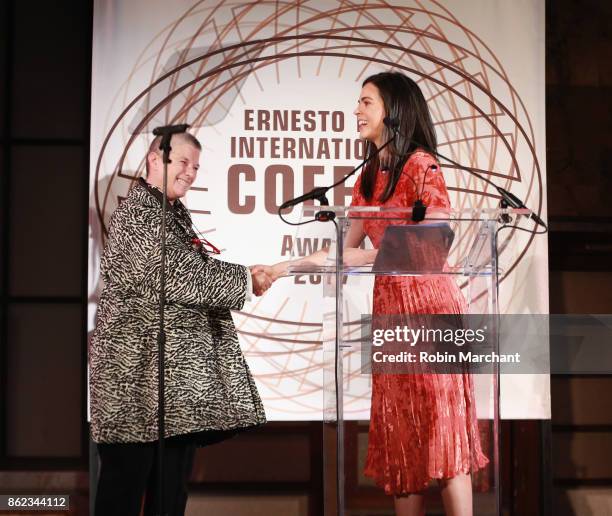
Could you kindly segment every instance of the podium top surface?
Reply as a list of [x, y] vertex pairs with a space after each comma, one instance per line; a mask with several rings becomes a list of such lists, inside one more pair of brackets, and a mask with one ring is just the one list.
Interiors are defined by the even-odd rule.
[[[303, 217], [314, 217], [315, 213], [321, 211], [330, 211], [335, 213], [336, 217], [351, 218], [357, 218], [361, 215], [372, 217], [378, 217], [383, 218], [399, 215], [408, 218], [412, 215], [412, 207], [389, 207], [367, 206], [318, 206], [308, 205], [301, 208], [300, 213]], [[524, 208], [519, 209], [509, 208], [505, 209], [495, 208], [473, 208], [451, 209], [428, 208], [425, 220], [496, 220], [503, 214], [511, 215], [530, 216], [531, 210]]]
[[287, 270], [287, 275], [291, 276], [296, 275], [335, 275], [339, 271], [343, 275], [350, 276], [421, 276], [425, 275], [430, 276], [436, 275], [445, 276], [491, 276], [495, 273], [492, 267], [469, 267], [449, 266], [442, 270], [396, 270], [378, 271], [374, 270], [372, 265], [353, 267], [345, 266], [338, 271], [336, 265], [331, 263], [322, 266], [296, 265], [290, 265]]

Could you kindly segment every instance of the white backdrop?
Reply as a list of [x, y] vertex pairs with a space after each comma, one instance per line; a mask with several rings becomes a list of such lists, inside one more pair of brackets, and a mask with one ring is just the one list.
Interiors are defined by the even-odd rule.
[[[524, 199], [527, 205], [546, 217], [544, 78], [544, 2], [535, 0], [405, 1], [383, 7], [365, 2], [356, 7], [340, 1], [306, 0], [297, 7], [293, 2], [162, 0], [99, 0], [95, 1], [92, 96], [90, 234], [90, 325], [92, 329], [99, 290], [99, 257], [108, 218], [135, 178], [144, 175], [143, 160], [153, 126], [189, 122], [203, 145], [200, 174], [186, 201], [198, 229], [223, 250], [223, 259], [246, 264], [275, 262], [285, 258], [291, 245], [304, 252], [321, 242], [294, 242], [292, 229], [274, 215], [276, 205], [317, 185], [326, 185], [358, 163], [361, 151], [353, 112], [362, 81], [370, 74], [389, 69], [400, 69], [418, 81], [429, 103], [436, 126], [440, 152], [466, 165], [497, 172], [489, 178]], [[320, 330], [320, 287], [307, 277], [278, 281], [269, 292], [234, 315], [244, 352], [258, 383], [270, 420], [321, 418]], [[547, 239], [509, 230], [501, 236], [503, 279], [500, 287], [503, 313], [548, 313]], [[509, 375], [502, 380], [502, 418], [550, 418], [548, 375]], [[446, 166], [444, 172], [453, 207], [496, 206], [498, 202], [482, 184]], [[347, 414], [351, 417], [367, 417], [368, 393], [366, 381]], [[354, 319], [367, 310], [372, 286], [362, 282], [363, 297], [349, 316]], [[349, 188], [333, 193], [332, 205], [350, 202]]]

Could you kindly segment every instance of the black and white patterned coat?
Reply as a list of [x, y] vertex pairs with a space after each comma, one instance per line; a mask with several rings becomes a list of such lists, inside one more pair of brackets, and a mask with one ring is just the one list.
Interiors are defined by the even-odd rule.
[[[211, 430], [231, 430], [265, 423], [265, 413], [254, 382], [240, 348], [230, 310], [242, 308], [246, 297], [248, 269], [243, 266], [216, 260], [194, 248], [190, 240], [194, 235], [188, 210], [177, 200], [167, 213], [166, 298], [165, 320], [166, 336], [165, 359], [165, 431], [167, 437]], [[89, 358], [90, 370], [91, 428], [93, 441], [100, 443], [144, 442], [157, 440], [157, 355], [157, 339], [159, 316], [161, 193], [140, 180], [111, 217], [108, 240], [101, 259], [101, 272], [105, 284], [98, 308], [96, 327], [91, 340]]]

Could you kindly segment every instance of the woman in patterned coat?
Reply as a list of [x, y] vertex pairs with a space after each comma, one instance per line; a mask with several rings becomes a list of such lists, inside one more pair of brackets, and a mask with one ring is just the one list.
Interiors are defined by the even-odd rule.
[[[240, 349], [230, 310], [240, 310], [252, 289], [259, 295], [269, 287], [271, 281], [262, 273], [251, 273], [247, 267], [214, 259], [200, 246], [188, 211], [180, 201], [196, 178], [201, 147], [193, 135], [173, 135], [168, 176], [165, 333], [165, 377], [166, 495], [168, 514], [183, 514], [186, 501], [186, 484], [195, 447], [217, 441], [240, 430], [265, 423], [265, 413], [253, 379]], [[101, 466], [96, 505], [96, 516], [139, 515], [143, 493], [147, 490], [145, 515], [154, 510], [155, 460], [158, 419], [158, 386], [157, 337], [159, 325], [160, 241], [163, 165], [156, 138], [147, 156], [147, 181], [140, 179], [112, 215], [107, 242], [101, 259], [101, 272], [105, 285], [99, 303], [96, 326], [89, 350], [92, 439], [98, 444]]]

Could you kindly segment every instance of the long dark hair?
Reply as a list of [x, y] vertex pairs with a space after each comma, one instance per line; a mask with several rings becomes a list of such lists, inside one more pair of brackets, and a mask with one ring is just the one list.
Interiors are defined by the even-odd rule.
[[[374, 157], [365, 167], [361, 180], [361, 194], [368, 200], [372, 200], [377, 171], [383, 166], [390, 175], [388, 184], [379, 201], [384, 202], [392, 196], [404, 166], [410, 155], [420, 145], [426, 146], [433, 151], [437, 151], [437, 145], [435, 132], [427, 104], [421, 90], [415, 82], [404, 74], [397, 72], [382, 72], [366, 78], [362, 86], [370, 83], [377, 87], [384, 104], [386, 116], [399, 121], [399, 132], [394, 141], [382, 151], [386, 154], [382, 160], [379, 156]], [[372, 156], [377, 149], [373, 142], [367, 141], [366, 156]], [[392, 136], [392, 132], [386, 125], [383, 130], [383, 141], [387, 141]]]

